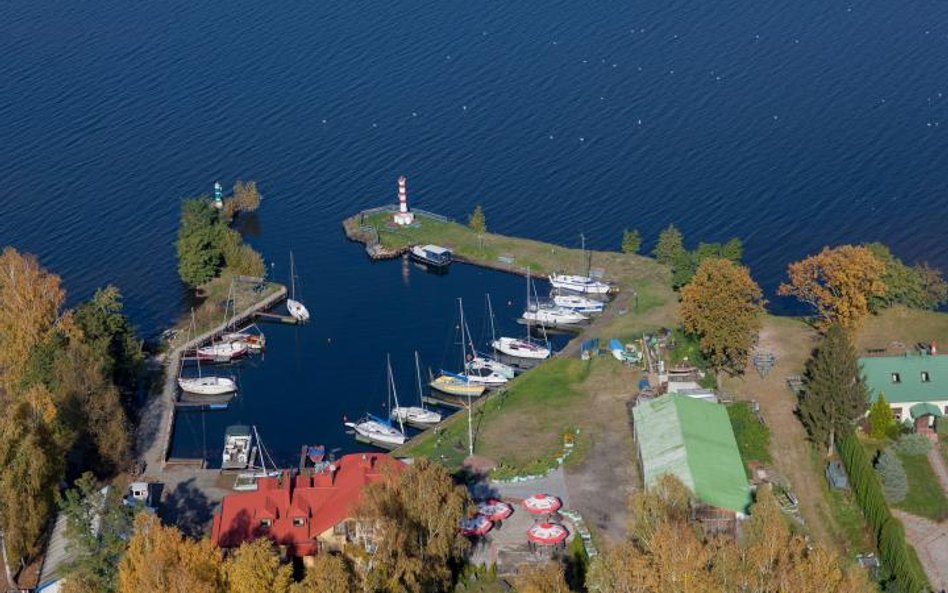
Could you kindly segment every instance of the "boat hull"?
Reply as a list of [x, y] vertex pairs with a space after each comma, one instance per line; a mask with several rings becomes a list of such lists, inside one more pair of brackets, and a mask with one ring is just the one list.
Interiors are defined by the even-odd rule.
[[550, 357], [552, 353], [549, 348], [521, 340], [512, 338], [500, 338], [492, 342], [492, 347], [505, 355], [515, 358], [521, 358], [533, 360], [543, 360]]
[[184, 392], [199, 395], [223, 395], [232, 393], [237, 391], [237, 386], [234, 380], [226, 377], [202, 377], [200, 378], [178, 378], [178, 385]]
[[299, 322], [304, 323], [310, 320], [310, 314], [307, 308], [299, 301], [292, 299], [288, 299], [286, 304], [289, 314]]
[[406, 442], [406, 438], [402, 433], [392, 434], [387, 431], [376, 430], [374, 426], [369, 426], [375, 423], [367, 422], [359, 423], [347, 422], [344, 424], [355, 432], [357, 439], [361, 440], [382, 448], [393, 449], [402, 445]]
[[442, 380], [446, 377], [440, 377], [429, 383], [430, 387], [448, 395], [471, 397], [479, 397], [485, 392], [485, 386], [481, 384], [475, 384], [470, 382], [466, 383], [458, 382], [451, 380]]
[[608, 294], [612, 289], [608, 284], [587, 277], [567, 275], [553, 275], [548, 277], [550, 283], [555, 289], [564, 290], [581, 294]]

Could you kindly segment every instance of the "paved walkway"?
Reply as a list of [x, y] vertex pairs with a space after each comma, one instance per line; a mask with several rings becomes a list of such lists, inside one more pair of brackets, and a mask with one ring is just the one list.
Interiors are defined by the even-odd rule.
[[943, 491], [948, 492], [948, 468], [939, 450], [939, 444], [936, 442], [929, 451], [928, 458], [933, 469], [941, 484]]
[[939, 524], [928, 520], [896, 509], [892, 509], [893, 514], [901, 521], [905, 529], [907, 539], [915, 549], [935, 591], [948, 590], [948, 523]]

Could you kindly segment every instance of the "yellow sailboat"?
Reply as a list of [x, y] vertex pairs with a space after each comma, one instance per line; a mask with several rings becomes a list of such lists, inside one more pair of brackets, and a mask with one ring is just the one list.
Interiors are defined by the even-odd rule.
[[440, 376], [439, 376], [429, 383], [430, 387], [437, 390], [450, 395], [469, 397], [478, 397], [482, 395], [486, 388], [483, 384], [479, 384], [470, 382], [468, 377], [442, 371]]

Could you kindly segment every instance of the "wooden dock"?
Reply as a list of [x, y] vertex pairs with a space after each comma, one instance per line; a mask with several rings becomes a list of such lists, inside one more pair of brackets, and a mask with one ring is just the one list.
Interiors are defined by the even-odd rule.
[[254, 314], [254, 318], [258, 320], [270, 322], [294, 325], [300, 324], [300, 321], [294, 317], [289, 315], [283, 315], [266, 312], [258, 312]]
[[286, 298], [287, 290], [285, 286], [280, 286], [278, 290], [248, 307], [232, 318], [169, 352], [165, 359], [165, 379], [161, 394], [151, 400], [143, 412], [139, 428], [137, 454], [145, 464], [146, 472], [152, 475], [162, 472], [173, 461], [169, 458], [178, 399], [178, 390], [177, 379], [183, 353], [194, 349], [227, 331], [234, 324], [238, 325], [254, 318], [256, 314], [271, 308]]

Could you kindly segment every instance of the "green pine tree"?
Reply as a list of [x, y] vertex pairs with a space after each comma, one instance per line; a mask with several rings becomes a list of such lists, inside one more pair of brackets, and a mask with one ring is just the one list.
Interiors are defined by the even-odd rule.
[[898, 457], [889, 449], [885, 449], [880, 454], [876, 462], [875, 468], [881, 482], [883, 494], [886, 500], [891, 503], [897, 503], [904, 500], [908, 492], [908, 479], [904, 468]]
[[884, 393], [880, 393], [878, 399], [870, 408], [868, 416], [869, 434], [872, 438], [877, 439], [886, 438], [890, 433], [891, 429], [895, 423], [895, 418], [891, 408], [885, 398]]
[[851, 432], [855, 421], [867, 411], [868, 394], [862, 378], [854, 346], [845, 330], [835, 325], [830, 327], [807, 366], [805, 378], [805, 394], [800, 400], [798, 409], [800, 417], [814, 442], [828, 445], [829, 453], [833, 450], [835, 439]]
[[670, 225], [660, 233], [657, 244], [653, 252], [653, 254], [658, 262], [665, 264], [674, 266], [682, 255], [687, 253], [684, 247], [682, 234], [674, 225]]
[[633, 254], [638, 252], [641, 246], [641, 236], [638, 230], [634, 229], [630, 230], [626, 229], [623, 233], [621, 245], [622, 252], [626, 254]]

